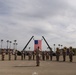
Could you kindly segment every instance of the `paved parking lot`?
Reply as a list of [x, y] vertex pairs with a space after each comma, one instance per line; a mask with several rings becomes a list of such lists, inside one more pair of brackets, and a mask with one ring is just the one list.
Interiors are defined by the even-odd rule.
[[[76, 75], [76, 56], [72, 57], [74, 58], [73, 61], [74, 62], [69, 62], [68, 55], [67, 58], [66, 62], [62, 62], [62, 57], [61, 55], [60, 60], [59, 62], [55, 61], [55, 57], [53, 57], [53, 61], [48, 61], [50, 60], [46, 61], [42, 61], [41, 59], [40, 64], [40, 66], [38, 67], [34, 66], [36, 65], [36, 61], [30, 60], [31, 61], [25, 60], [20, 60], [20, 57], [18, 57], [18, 60], [13, 60], [13, 59], [10, 61], [6, 59], [7, 60], [1, 61], [0, 59], [0, 75]], [[7, 55], [6, 58], [8, 57]]]

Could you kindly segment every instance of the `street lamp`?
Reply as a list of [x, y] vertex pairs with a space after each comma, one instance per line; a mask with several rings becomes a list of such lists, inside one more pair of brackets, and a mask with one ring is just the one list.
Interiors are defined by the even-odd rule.
[[7, 49], [8, 51], [8, 46], [9, 40], [7, 40]]
[[18, 43], [14, 43], [16, 44], [16, 49], [17, 51], [17, 47]]
[[17, 48], [17, 42], [16, 44], [17, 40], [14, 40], [13, 47], [14, 47], [13, 50], [13, 54]]
[[29, 47], [29, 51], [30, 49], [32, 47]]
[[60, 50], [60, 44], [58, 44], [59, 48]]
[[2, 50], [3, 39], [1, 41], [1, 48]]
[[10, 48], [11, 50], [11, 45], [12, 41], [8, 41], [10, 42]]
[[17, 40], [14, 40], [15, 44]]
[[9, 40], [5, 41], [7, 42], [7, 54], [8, 52], [8, 46]]
[[55, 46], [57, 45], [53, 44], [54, 46], [54, 53], [55, 51]]
[[62, 46], [61, 44], [61, 50], [62, 48], [63, 44]]

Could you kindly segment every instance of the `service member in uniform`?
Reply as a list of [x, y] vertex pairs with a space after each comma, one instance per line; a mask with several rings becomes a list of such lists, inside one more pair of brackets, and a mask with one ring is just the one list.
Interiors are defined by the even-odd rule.
[[39, 47], [36, 49], [36, 66], [39, 66], [40, 64], [40, 60], [39, 56], [40, 52]]
[[4, 60], [5, 56], [5, 50], [3, 48], [1, 54], [2, 52], [2, 60]]
[[35, 59], [35, 52], [34, 51], [32, 52], [33, 60]]
[[62, 53], [63, 57], [63, 61], [67, 60], [66, 59], [66, 55], [67, 49], [65, 46]]
[[69, 57], [71, 63], [73, 60], [73, 51], [71, 46], [69, 49]]
[[13, 59], [17, 60], [17, 50], [15, 50], [15, 58]]
[[24, 51], [24, 60], [26, 56], [26, 51]]
[[60, 52], [59, 48], [56, 48], [56, 60], [59, 61]]
[[46, 60], [49, 60], [49, 54], [50, 53], [46, 52]]
[[12, 51], [9, 49], [8, 56], [9, 54], [9, 60], [11, 60]]
[[21, 60], [23, 60], [24, 55], [22, 50], [21, 52]]
[[52, 61], [53, 54], [52, 47], [50, 50], [50, 60]]
[[42, 59], [44, 62], [45, 58], [45, 52], [43, 50], [42, 55]]
[[28, 57], [29, 55], [29, 59], [30, 61], [32, 57], [32, 53], [30, 51], [29, 53]]

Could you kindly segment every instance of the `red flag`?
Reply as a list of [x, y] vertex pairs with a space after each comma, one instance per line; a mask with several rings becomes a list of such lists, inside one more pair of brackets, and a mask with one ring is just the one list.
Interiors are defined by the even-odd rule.
[[34, 50], [35, 50], [39, 47], [40, 50], [42, 50], [42, 40], [34, 40]]

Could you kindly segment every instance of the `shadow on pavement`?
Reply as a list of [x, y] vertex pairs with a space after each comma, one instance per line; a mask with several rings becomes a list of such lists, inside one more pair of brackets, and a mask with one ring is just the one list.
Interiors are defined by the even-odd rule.
[[38, 67], [36, 66], [13, 66], [16, 67]]

